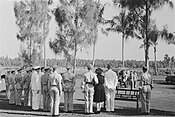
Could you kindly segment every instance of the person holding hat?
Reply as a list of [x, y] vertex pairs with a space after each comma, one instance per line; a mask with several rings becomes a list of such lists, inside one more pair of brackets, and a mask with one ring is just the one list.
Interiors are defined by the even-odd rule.
[[107, 68], [108, 70], [106, 71], [104, 75], [105, 77], [105, 87], [106, 101], [106, 111], [109, 112], [113, 112], [114, 110], [114, 103], [115, 93], [116, 87], [118, 83], [118, 77], [116, 73], [111, 69], [111, 65], [109, 64], [108, 63]]
[[22, 78], [23, 80], [22, 73], [22, 69], [19, 69], [17, 70], [18, 72], [15, 77], [16, 87], [16, 105], [21, 105], [22, 91], [23, 90], [22, 85]]
[[58, 68], [55, 66], [53, 68], [53, 73], [50, 75], [48, 83], [48, 87], [50, 94], [51, 104], [50, 102], [51, 109], [50, 109], [52, 116], [59, 116], [59, 111], [60, 97], [62, 94], [62, 87], [61, 83], [62, 77], [57, 71], [56, 69]]
[[142, 114], [147, 115], [150, 113], [150, 105], [151, 91], [153, 87], [153, 81], [151, 76], [148, 72], [148, 71], [147, 67], [143, 66], [142, 71], [143, 69], [142, 77], [141, 75], [139, 90], [140, 88], [140, 94], [141, 108]]
[[45, 72], [44, 73], [41, 77], [41, 93], [43, 96], [43, 110], [45, 111], [49, 111], [49, 93], [48, 84], [50, 73], [50, 69], [49, 68], [45, 68], [44, 70]]
[[75, 91], [75, 84], [76, 84], [75, 80], [75, 76], [71, 71], [71, 65], [69, 64], [66, 66], [67, 72], [63, 73], [62, 77], [63, 79], [62, 78], [62, 83], [64, 95], [64, 111], [67, 112], [73, 112], [73, 95]]
[[9, 87], [10, 93], [9, 104], [15, 104], [15, 93], [16, 95], [15, 90], [15, 72], [16, 71], [12, 70], [10, 75], [9, 78]]
[[95, 101], [97, 106], [97, 110], [96, 114], [100, 114], [102, 102], [106, 101], [105, 100], [105, 95], [104, 80], [104, 76], [102, 74], [103, 70], [101, 68], [97, 68], [95, 71], [97, 75], [98, 81], [99, 82], [96, 86], [95, 84], [94, 91], [95, 89], [94, 96], [94, 103]]
[[93, 66], [91, 64], [87, 64], [86, 66], [88, 70], [88, 72], [84, 74], [84, 81], [83, 79], [81, 88], [83, 93], [84, 93], [85, 101], [85, 114], [92, 114], [93, 112], [93, 104], [94, 88], [94, 84], [98, 84], [98, 79], [95, 73], [92, 72]]
[[41, 84], [39, 74], [40, 68], [41, 67], [37, 66], [33, 68], [35, 69], [34, 70], [31, 77], [31, 82], [30, 86], [31, 84], [32, 96], [32, 109], [35, 110], [39, 110], [40, 102], [41, 90], [41, 86], [40, 88]]
[[23, 81], [22, 85], [23, 83], [24, 97], [24, 106], [29, 106], [29, 102], [28, 104], [29, 100], [29, 91], [31, 79], [31, 69], [29, 68], [27, 68], [25, 73], [24, 74], [23, 80], [22, 83]]

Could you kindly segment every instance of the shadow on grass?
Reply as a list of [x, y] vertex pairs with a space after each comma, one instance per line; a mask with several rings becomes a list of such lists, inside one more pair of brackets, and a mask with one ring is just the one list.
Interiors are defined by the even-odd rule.
[[25, 115], [38, 116], [52, 116], [50, 115], [38, 113], [26, 113], [14, 112], [0, 112], [3, 113], [17, 115]]
[[[1, 111], [0, 113], [12, 114], [17, 115], [23, 115], [40, 116], [50, 116], [49, 113], [49, 112], [35, 111], [32, 110], [31, 107], [18, 106], [14, 105], [9, 105], [8, 102], [9, 101], [1, 100], [2, 99], [4, 95], [1, 95], [0, 93], [0, 110], [4, 110], [6, 111]], [[102, 114], [108, 115], [129, 116], [141, 116], [141, 115], [135, 108], [121, 107], [114, 110], [116, 111], [108, 113], [107, 113], [103, 107], [102, 109]], [[151, 109], [150, 117], [151, 116], [175, 116], [175, 112], [169, 111], [159, 110], [155, 109]], [[85, 106], [84, 104], [74, 104], [74, 112], [71, 114], [84, 114], [84, 110]], [[64, 103], [61, 103], [60, 106], [60, 113], [64, 113], [63, 109], [64, 105]], [[84, 99], [75, 99], [79, 101], [84, 101]], [[96, 109], [94, 106], [94, 113]], [[21, 111], [25, 111], [26, 112], [21, 112]]]

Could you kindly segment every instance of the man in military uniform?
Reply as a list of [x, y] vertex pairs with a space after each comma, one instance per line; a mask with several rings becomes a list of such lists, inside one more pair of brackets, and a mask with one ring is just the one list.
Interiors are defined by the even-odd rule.
[[[39, 78], [40, 86], [39, 84], [40, 90], [40, 92], [42, 88], [41, 83], [41, 78], [44, 74], [44, 67], [41, 67], [39, 73]], [[44, 107], [43, 102], [43, 95], [44, 94], [40, 93], [40, 101], [39, 108], [42, 109], [44, 108], [43, 105]]]
[[48, 83], [48, 87], [50, 92], [51, 104], [50, 103], [51, 107], [51, 112], [52, 116], [59, 116], [59, 111], [60, 97], [62, 94], [62, 86], [61, 84], [62, 76], [59, 74], [58, 73], [56, 70], [57, 67], [55, 65], [53, 68], [53, 72], [50, 76]]
[[9, 104], [15, 104], [15, 71], [13, 70], [12, 69], [11, 74], [8, 78], [9, 78], [9, 87], [10, 93]]
[[94, 88], [94, 84], [98, 84], [98, 79], [95, 73], [92, 72], [93, 66], [91, 64], [87, 64], [86, 66], [88, 70], [88, 72], [84, 74], [84, 80], [83, 80], [81, 88], [84, 94], [85, 100], [85, 113], [88, 114], [92, 114], [93, 112], [93, 102]]
[[9, 77], [11, 73], [11, 72], [12, 71], [8, 70], [6, 75], [5, 78], [6, 90], [6, 96], [8, 100], [10, 97], [9, 84]]
[[23, 79], [23, 83], [24, 97], [24, 106], [29, 106], [29, 102], [28, 104], [29, 98], [29, 90], [31, 79], [31, 70], [29, 67], [26, 71], [26, 73], [24, 75]]
[[41, 93], [43, 96], [43, 110], [45, 111], [49, 111], [49, 94], [48, 83], [49, 77], [50, 73], [49, 75], [50, 69], [49, 68], [45, 68], [45, 72], [41, 77]]
[[15, 77], [16, 87], [16, 105], [21, 105], [22, 89], [23, 89], [22, 86], [22, 78], [23, 80], [22, 75], [22, 69], [19, 69], [17, 70], [18, 72]]
[[71, 65], [67, 65], [66, 70], [67, 68], [67, 72], [63, 73], [62, 78], [63, 78], [62, 82], [64, 95], [64, 111], [67, 112], [73, 112], [73, 95], [75, 91], [75, 76], [71, 71]]
[[141, 110], [144, 115], [148, 115], [150, 112], [150, 105], [151, 91], [153, 87], [153, 81], [151, 76], [148, 72], [147, 66], [146, 68], [145, 66], [141, 69], [143, 69], [143, 71], [140, 81], [140, 87], [139, 85], [140, 93], [141, 109]]

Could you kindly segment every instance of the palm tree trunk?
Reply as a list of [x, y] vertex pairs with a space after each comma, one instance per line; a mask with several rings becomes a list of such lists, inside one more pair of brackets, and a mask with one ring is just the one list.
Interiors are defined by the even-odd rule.
[[122, 36], [122, 67], [125, 67], [124, 60], [124, 39], [125, 35], [123, 33]]
[[157, 75], [157, 64], [156, 51], [156, 44], [154, 47], [154, 58], [155, 70], [155, 75]]
[[95, 65], [95, 53], [96, 47], [96, 43], [94, 41], [93, 46], [93, 68]]
[[75, 73], [76, 66], [76, 62], [77, 50], [77, 45], [75, 41], [75, 45], [74, 56], [74, 60], [73, 69], [73, 73]]
[[148, 31], [148, 9], [149, 11], [148, 7], [148, 3], [146, 0], [146, 36], [145, 40], [146, 38], [145, 47], [145, 65], [149, 70], [149, 55], [148, 57], [149, 53], [149, 44]]

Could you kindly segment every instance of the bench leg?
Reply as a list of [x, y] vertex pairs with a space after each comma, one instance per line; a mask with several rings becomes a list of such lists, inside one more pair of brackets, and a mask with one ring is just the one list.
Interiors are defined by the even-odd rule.
[[139, 112], [139, 101], [137, 99], [137, 112]]

